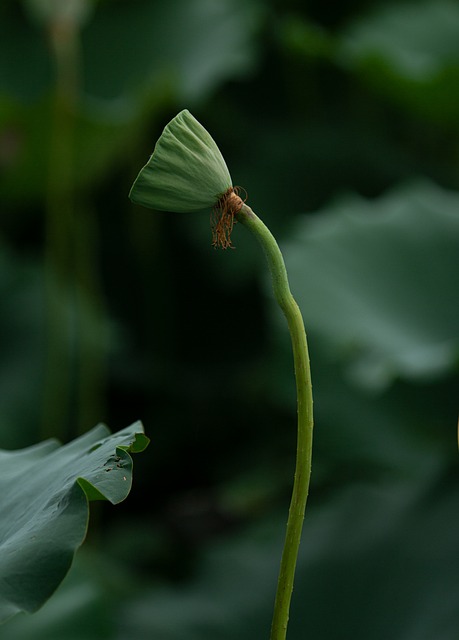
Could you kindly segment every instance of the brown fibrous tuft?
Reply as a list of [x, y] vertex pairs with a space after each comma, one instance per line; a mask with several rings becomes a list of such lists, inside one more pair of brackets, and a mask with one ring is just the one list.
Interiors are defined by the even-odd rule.
[[242, 207], [246, 199], [246, 196], [243, 200], [238, 193], [242, 192], [240, 187], [230, 187], [219, 199], [213, 208], [211, 216], [212, 244], [213, 248], [220, 248], [225, 249], [230, 248], [234, 248], [231, 241], [231, 233], [236, 222], [235, 217]]

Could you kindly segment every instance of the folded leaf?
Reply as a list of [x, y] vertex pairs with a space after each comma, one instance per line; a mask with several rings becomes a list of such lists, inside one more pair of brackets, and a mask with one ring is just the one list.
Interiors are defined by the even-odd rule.
[[0, 451], [0, 623], [20, 611], [32, 612], [38, 609], [53, 593], [69, 570], [75, 553], [85, 538], [89, 515], [88, 502], [92, 500], [107, 500], [114, 504], [121, 502], [129, 493], [132, 482], [132, 460], [129, 453], [143, 451], [149, 442], [139, 422], [113, 435], [104, 425], [99, 425], [83, 436], [64, 446], [52, 440], [18, 451]]

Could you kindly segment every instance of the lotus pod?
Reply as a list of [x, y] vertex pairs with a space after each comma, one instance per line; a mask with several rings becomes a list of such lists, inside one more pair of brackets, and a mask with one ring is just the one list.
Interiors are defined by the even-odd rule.
[[232, 181], [226, 164], [216, 144], [208, 132], [192, 115], [188, 110], [183, 110], [166, 125], [147, 164], [140, 171], [131, 189], [129, 196], [133, 202], [154, 209], [181, 213], [195, 211], [214, 207], [223, 195], [231, 189]]

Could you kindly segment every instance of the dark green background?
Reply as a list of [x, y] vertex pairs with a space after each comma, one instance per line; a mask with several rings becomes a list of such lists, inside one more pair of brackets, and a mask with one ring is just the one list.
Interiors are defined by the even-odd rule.
[[295, 443], [295, 395], [289, 340], [284, 321], [272, 302], [262, 252], [243, 227], [234, 229], [235, 251], [217, 252], [210, 247], [209, 213], [178, 215], [141, 210], [128, 202], [129, 187], [168, 120], [185, 107], [211, 132], [223, 152], [235, 184], [245, 187], [250, 204], [278, 237], [309, 334], [315, 395], [316, 429], [312, 486], [292, 607], [289, 640], [455, 640], [459, 635], [459, 478], [457, 443], [459, 324], [459, 3], [452, 0], [404, 2], [347, 1], [343, 3], [245, 0], [105, 0], [56, 3], [70, 12], [64, 17], [46, 0], [4, 0], [0, 7], [0, 447], [13, 450], [52, 436], [65, 442], [104, 420], [114, 431], [140, 418], [153, 443], [137, 460], [132, 496], [118, 508], [95, 505], [89, 538], [63, 586], [38, 615], [14, 619], [1, 630], [5, 640], [88, 640], [97, 639], [216, 640], [267, 638], [292, 479]]

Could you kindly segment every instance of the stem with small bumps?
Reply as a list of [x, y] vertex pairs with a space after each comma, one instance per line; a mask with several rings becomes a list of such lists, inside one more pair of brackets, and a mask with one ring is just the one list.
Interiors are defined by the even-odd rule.
[[286, 636], [295, 571], [310, 481], [312, 452], [313, 416], [312, 388], [307, 340], [302, 316], [299, 308], [290, 291], [286, 269], [282, 254], [274, 237], [266, 226], [247, 205], [243, 204], [236, 216], [237, 220], [253, 233], [262, 246], [266, 256], [272, 280], [274, 295], [287, 320], [292, 343], [297, 394], [297, 410], [298, 426], [295, 477], [279, 574], [271, 631], [271, 640], [285, 640]]

